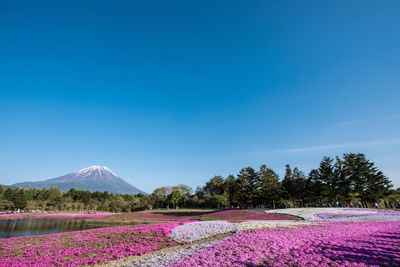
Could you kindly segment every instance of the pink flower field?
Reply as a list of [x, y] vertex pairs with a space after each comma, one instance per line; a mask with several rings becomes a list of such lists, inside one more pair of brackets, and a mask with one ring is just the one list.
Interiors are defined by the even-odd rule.
[[249, 231], [245, 231], [210, 248], [174, 263], [171, 267], [192, 266], [268, 266], [274, 267], [295, 266], [350, 266], [400, 266], [400, 222], [369, 222], [367, 223], [334, 223], [318, 226], [293, 229], [264, 229]]
[[12, 218], [31, 217], [62, 217], [83, 218], [102, 218], [107, 217], [113, 215], [113, 213], [17, 213], [13, 214], [0, 214], [0, 219], [3, 218]]
[[193, 216], [184, 216], [180, 217], [174, 216], [167, 214], [152, 212], [143, 211], [139, 212], [128, 213], [116, 214], [108, 217], [109, 220], [122, 221], [136, 221], [157, 222], [186, 222], [191, 220], [194, 219]]
[[113, 259], [118, 259], [133, 255], [139, 255], [165, 247], [176, 245], [168, 236], [170, 233], [178, 224], [174, 223], [164, 223], [166, 224], [148, 225], [124, 226], [86, 230], [74, 232], [28, 237], [19, 237], [0, 240], [0, 266], [62, 266], [70, 266], [91, 265]]
[[269, 214], [262, 212], [246, 210], [225, 210], [223, 211], [217, 212], [200, 216], [199, 218], [202, 220], [225, 220], [231, 222], [238, 222], [252, 220], [295, 220], [299, 219], [294, 216], [289, 215], [285, 214], [275, 214], [271, 213]]
[[[144, 221], [150, 224], [134, 224], [54, 234], [0, 239], [0, 267], [45, 266], [85, 266], [112, 263], [112, 266], [168, 266], [172, 267], [219, 266], [242, 266], [297, 267], [320, 266], [324, 267], [359, 266], [400, 266], [400, 212], [380, 210], [355, 210], [305, 208], [281, 210], [289, 214], [280, 214], [246, 210], [228, 210], [200, 215], [179, 217], [168, 214], [142, 212], [101, 217], [101, 214], [92, 214], [95, 220], [109, 220], [109, 218]], [[161, 248], [170, 248], [170, 250], [159, 252]], [[355, 217], [358, 221], [346, 221]], [[129, 256], [143, 256], [130, 259]], [[298, 218], [301, 214], [304, 220]]]

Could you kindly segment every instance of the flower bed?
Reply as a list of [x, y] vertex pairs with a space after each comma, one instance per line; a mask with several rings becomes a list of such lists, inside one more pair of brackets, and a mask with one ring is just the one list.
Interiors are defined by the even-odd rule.
[[195, 253], [206, 249], [218, 243], [220, 241], [219, 240], [211, 241], [200, 244], [195, 244], [177, 250], [164, 252], [141, 259], [131, 262], [125, 266], [136, 267], [155, 267], [153, 266], [162, 267], [167, 266], [179, 260], [189, 256]]
[[[97, 220], [107, 221], [111, 220], [137, 223], [143, 221], [150, 224], [102, 228], [57, 234], [28, 237], [19, 237], [0, 240], [0, 266], [74, 266], [91, 265], [135, 255], [140, 255], [163, 248], [174, 247], [169, 249], [132, 260], [129, 266], [244, 266], [341, 266], [400, 266], [400, 212], [373, 209], [321, 208], [306, 208], [302, 209], [287, 209], [262, 212], [243, 210], [228, 210], [200, 215], [176, 216], [169, 214], [146, 212], [113, 215], [105, 214], [48, 214], [53, 216], [81, 217], [87, 215]], [[225, 237], [235, 232], [233, 236], [217, 241], [223, 233]], [[300, 220], [295, 216], [301, 216], [306, 220]], [[188, 243], [174, 248], [179, 243]], [[213, 241], [206, 239], [215, 236]], [[198, 218], [202, 221], [192, 221]], [[169, 223], [159, 223], [164, 220]]]
[[138, 221], [143, 222], [141, 221], [152, 222], [187, 222], [192, 221], [189, 216], [187, 217], [181, 217], [171, 216], [166, 214], [149, 212], [144, 211], [142, 212], [136, 212], [119, 214], [108, 217], [107, 220], [120, 221]]
[[253, 211], [247, 210], [225, 210], [223, 211], [217, 212], [209, 214], [198, 216], [202, 220], [224, 220], [232, 222], [238, 222], [252, 220], [296, 220], [299, 219], [291, 215], [283, 214], [275, 214], [271, 213], [269, 214], [262, 212]]
[[239, 228], [236, 224], [231, 223], [224, 221], [205, 221], [201, 222], [197, 222], [187, 223], [177, 227], [173, 229], [171, 235], [172, 239], [178, 242], [183, 243], [188, 243], [199, 240], [211, 237], [216, 235], [221, 234], [232, 232], [237, 232]]
[[114, 213], [15, 213], [13, 214], [0, 214], [0, 219], [3, 218], [14, 218], [33, 217], [60, 217], [89, 218], [102, 218], [114, 215]]
[[313, 223], [311, 222], [299, 220], [301, 221], [280, 220], [282, 221], [277, 220], [265, 221], [267, 220], [262, 220], [260, 221], [249, 221], [241, 222], [239, 223], [240, 229], [241, 230], [259, 229], [262, 228], [271, 228], [284, 227], [288, 228], [293, 227], [298, 227], [310, 225]]
[[301, 217], [309, 221], [341, 221], [345, 222], [358, 221], [395, 221], [400, 220], [400, 211], [393, 211], [374, 209], [345, 208], [291, 208], [289, 209], [270, 210], [266, 211], [267, 214], [272, 213], [276, 213], [287, 214]]
[[77, 232], [73, 232], [31, 237], [19, 237], [0, 240], [0, 266], [67, 266], [90, 265], [113, 259], [118, 259], [132, 255], [139, 255], [162, 248], [175, 245], [175, 242], [170, 239], [169, 235], [173, 229], [179, 224], [176, 223], [164, 223], [166, 224], [147, 225], [125, 226], [85, 230]]
[[288, 266], [350, 266], [400, 266], [400, 246], [399, 242], [400, 222], [366, 222], [344, 223], [329, 223], [323, 226], [315, 226], [290, 229], [279, 228], [275, 229], [263, 229], [241, 232], [237, 235], [225, 240], [210, 248], [178, 261], [169, 266], [177, 267], [184, 266], [254, 266], [258, 265], [275, 267]]

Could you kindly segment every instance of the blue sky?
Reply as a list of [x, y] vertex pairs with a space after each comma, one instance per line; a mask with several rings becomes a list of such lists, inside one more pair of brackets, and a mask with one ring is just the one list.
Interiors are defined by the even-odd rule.
[[323, 155], [334, 156], [349, 152], [363, 152], [394, 181], [395, 186], [400, 187], [400, 15], [400, 1], [197, 1], [1, 1], [0, 9], [0, 183], [9, 184], [22, 181], [56, 177], [92, 165], [105, 165], [137, 187], [149, 192], [161, 185], [184, 183], [194, 187], [201, 184], [214, 175], [236, 174], [243, 166], [266, 164], [282, 174], [286, 162], [307, 172], [318, 164]]

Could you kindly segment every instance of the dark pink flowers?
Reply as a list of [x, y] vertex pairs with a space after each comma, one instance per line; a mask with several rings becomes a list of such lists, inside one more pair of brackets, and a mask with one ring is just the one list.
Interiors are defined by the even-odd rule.
[[63, 217], [84, 218], [102, 218], [107, 217], [113, 215], [113, 213], [17, 213], [13, 214], [0, 214], [0, 219], [5, 218], [14, 218], [33, 217]]
[[72, 266], [87, 265], [99, 263], [113, 259], [118, 259], [132, 255], [139, 255], [165, 247], [176, 245], [168, 236], [172, 232], [170, 231], [178, 225], [177, 223], [164, 223], [166, 224], [148, 225], [124, 226], [86, 230], [82, 231], [31, 237], [20, 237], [0, 240], [0, 266]]
[[[295, 210], [306, 219], [299, 221], [267, 221], [267, 220], [296, 218], [289, 215], [279, 214], [270, 214], [244, 210], [232, 210], [213, 213], [205, 215], [180, 218], [167, 215], [146, 212], [114, 216], [130, 219], [134, 217], [153, 223], [160, 220], [169, 220], [171, 222], [146, 225], [123, 226], [88, 230], [58, 234], [29, 237], [21, 237], [0, 240], [0, 267], [7, 266], [73, 266], [92, 265], [133, 255], [140, 255], [163, 248], [177, 245], [170, 237], [184, 236], [183, 241], [194, 241], [235, 230], [239, 231], [232, 236], [218, 242], [199, 246], [201, 249], [184, 248], [180, 250], [166, 253], [156, 254], [148, 261], [137, 261], [141, 263], [148, 262], [157, 266], [165, 266], [169, 264], [173, 267], [188, 266], [244, 266], [297, 267], [320, 266], [324, 267], [383, 266], [400, 266], [400, 222], [396, 211], [344, 211], [336, 209], [308, 209]], [[241, 223], [229, 223], [222, 221], [187, 223], [196, 218], [204, 220], [222, 219], [233, 222], [246, 221]], [[353, 219], [374, 220], [354, 222]], [[352, 222], [342, 221], [350, 218]]]
[[200, 219], [205, 220], [224, 220], [232, 222], [237, 222], [251, 220], [295, 220], [299, 219], [294, 216], [283, 214], [277, 214], [260, 212], [247, 210], [227, 210], [204, 215], [200, 216]]
[[267, 266], [275, 267], [292, 266], [338, 266], [400, 266], [400, 221], [395, 222], [373, 222], [351, 223], [331, 223], [324, 225], [290, 229], [262, 229], [250, 231], [245, 231], [206, 250], [172, 264], [173, 267], [186, 266]]

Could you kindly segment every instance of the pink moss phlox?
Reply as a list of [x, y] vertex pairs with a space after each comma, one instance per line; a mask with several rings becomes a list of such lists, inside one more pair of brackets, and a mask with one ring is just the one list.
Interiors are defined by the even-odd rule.
[[86, 218], [102, 218], [113, 215], [113, 213], [16, 213], [14, 214], [0, 214], [0, 219], [3, 218], [14, 218], [35, 217], [70, 217], [77, 218], [75, 217]]
[[272, 267], [295, 266], [301, 267], [316, 266], [350, 267], [355, 266], [400, 266], [400, 220], [390, 222], [367, 222], [345, 223], [340, 222], [328, 223], [324, 225], [292, 229], [263, 229], [241, 232], [237, 235], [223, 241], [215, 246], [174, 263], [170, 267], [193, 266], [268, 266]]
[[122, 226], [93, 229], [74, 232], [27, 237], [19, 237], [0, 240], [0, 267], [27, 266], [70, 266], [91, 265], [114, 259], [118, 259], [133, 255], [141, 255], [164, 247], [176, 245], [169, 237], [172, 230], [180, 224], [177, 223], [162, 223], [164, 224], [148, 225]]
[[292, 220], [297, 218], [293, 216], [282, 214], [273, 214], [254, 211], [248, 210], [226, 210], [217, 212], [200, 216], [200, 219], [211, 220], [225, 220], [231, 222], [238, 222], [252, 220]]

